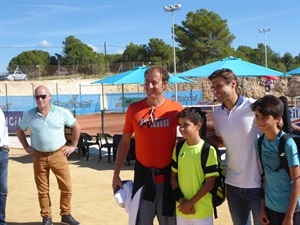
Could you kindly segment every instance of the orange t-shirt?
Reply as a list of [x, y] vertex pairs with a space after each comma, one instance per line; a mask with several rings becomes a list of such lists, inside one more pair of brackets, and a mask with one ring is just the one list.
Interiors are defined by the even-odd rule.
[[125, 126], [124, 124], [123, 132], [129, 134], [134, 134], [136, 143], [136, 159], [144, 166], [150, 168], [156, 168], [160, 169], [170, 164], [174, 147], [176, 140], [176, 132], [178, 121], [176, 114], [184, 108], [179, 103], [166, 98], [165, 102], [160, 106], [154, 108], [153, 115], [155, 119], [154, 125], [152, 127], [149, 120], [152, 107], [147, 104], [145, 99], [141, 100], [141, 101], [130, 104], [126, 113]]

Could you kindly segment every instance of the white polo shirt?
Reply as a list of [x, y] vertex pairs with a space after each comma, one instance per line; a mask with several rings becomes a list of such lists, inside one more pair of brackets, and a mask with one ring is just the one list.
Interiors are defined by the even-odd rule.
[[250, 106], [255, 100], [251, 98], [247, 98], [240, 96], [235, 106], [230, 111], [222, 105], [215, 109], [212, 115], [215, 129], [216, 135], [223, 138], [226, 149], [226, 163], [227, 163], [225, 183], [236, 187], [245, 188], [261, 188], [261, 177], [260, 166], [254, 145], [256, 139], [260, 136], [261, 132], [257, 126], [255, 120], [255, 115]]

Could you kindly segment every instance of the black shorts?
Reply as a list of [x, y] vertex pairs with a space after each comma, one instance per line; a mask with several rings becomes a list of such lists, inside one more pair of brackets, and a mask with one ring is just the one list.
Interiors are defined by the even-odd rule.
[[[282, 213], [274, 211], [266, 207], [266, 213], [270, 221], [270, 224], [273, 225], [282, 225], [282, 223], [284, 219], [285, 213]], [[295, 212], [293, 218], [293, 222], [295, 225], [300, 224], [300, 212]]]

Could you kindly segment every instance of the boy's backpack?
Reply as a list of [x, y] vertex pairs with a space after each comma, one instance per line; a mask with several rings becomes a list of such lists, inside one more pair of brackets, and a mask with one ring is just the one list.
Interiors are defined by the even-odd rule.
[[[214, 186], [211, 190], [210, 192], [212, 195], [212, 203], [214, 211], [215, 218], [218, 218], [217, 214], [217, 210], [216, 207], [221, 205], [225, 200], [226, 198], [225, 177], [225, 172], [223, 168], [222, 163], [221, 156], [219, 151], [218, 148], [205, 141], [202, 149], [201, 156], [201, 165], [205, 174], [210, 173], [210, 168], [205, 166], [208, 158], [210, 147], [213, 146], [215, 150], [217, 155], [219, 176], [215, 178], [215, 182]], [[178, 162], [178, 156], [181, 148], [185, 141], [186, 140], [180, 140], [176, 145], [176, 150], [177, 164]]]
[[[292, 138], [292, 136], [291, 135], [286, 133], [280, 138], [279, 142], [278, 155], [280, 162], [280, 163], [275, 170], [277, 172], [279, 172], [280, 169], [285, 169], [288, 175], [290, 176], [290, 173], [287, 159], [285, 155], [284, 149], [286, 141], [290, 138]], [[261, 163], [262, 155], [262, 141], [264, 137], [264, 134], [260, 136], [258, 140], [258, 153]], [[299, 150], [299, 145], [298, 147], [298, 152]]]
[[[300, 137], [294, 136], [292, 136], [292, 128], [290, 114], [287, 98], [284, 96], [282, 96], [278, 98], [283, 102], [284, 106], [284, 110], [282, 118], [283, 122], [283, 125], [282, 130], [287, 134], [285, 134], [280, 138], [279, 142], [278, 155], [280, 162], [279, 166], [274, 170], [277, 172], [281, 169], [285, 169], [290, 177], [290, 173], [287, 159], [285, 155], [284, 149], [286, 141], [290, 138], [293, 138], [297, 146], [299, 154], [300, 154]], [[264, 135], [261, 135], [258, 140], [258, 154], [261, 162], [262, 142]]]

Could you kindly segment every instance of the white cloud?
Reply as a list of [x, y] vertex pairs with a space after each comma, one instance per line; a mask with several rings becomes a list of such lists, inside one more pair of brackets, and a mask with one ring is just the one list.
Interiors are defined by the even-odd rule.
[[123, 54], [124, 53], [124, 49], [117, 49], [116, 52], [116, 54]]
[[39, 42], [39, 46], [42, 47], [50, 47], [53, 45], [46, 40], [43, 40]]
[[93, 49], [93, 51], [97, 53], [101, 53], [99, 48], [90, 44], [86, 44]]

